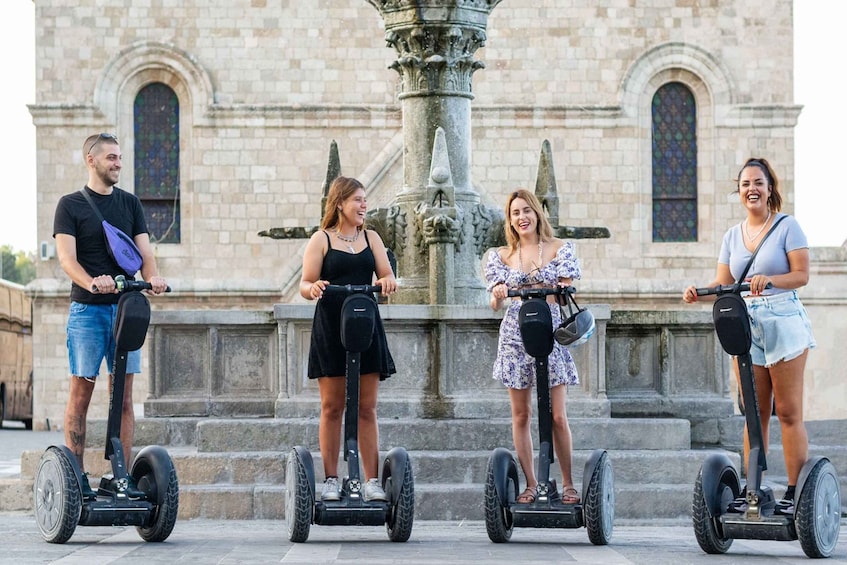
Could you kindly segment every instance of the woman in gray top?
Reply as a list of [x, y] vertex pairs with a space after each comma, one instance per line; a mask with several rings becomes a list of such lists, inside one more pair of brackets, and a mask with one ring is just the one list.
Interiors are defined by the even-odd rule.
[[[782, 200], [778, 188], [778, 180], [766, 159], [756, 158], [747, 160], [738, 175], [738, 193], [746, 214], [745, 220], [729, 229], [724, 237], [718, 261], [716, 278], [708, 286], [733, 284], [742, 273], [757, 246], [776, 220], [785, 216], [760, 249], [745, 279], [749, 281], [751, 290], [745, 297], [752, 328], [751, 355], [757, 396], [760, 408], [774, 406], [781, 426], [783, 448], [787, 472], [788, 489], [778, 507], [784, 513], [793, 512], [792, 501], [799, 473], [808, 456], [808, 439], [803, 418], [804, 371], [808, 352], [815, 344], [807, 314], [797, 295], [797, 289], [807, 284], [809, 279], [809, 253], [807, 240], [795, 217], [780, 214]], [[772, 410], [762, 409], [760, 413], [764, 450], [768, 448], [768, 426]], [[684, 289], [683, 298], [688, 304], [698, 300], [694, 285]], [[745, 430], [745, 467], [750, 448]]]

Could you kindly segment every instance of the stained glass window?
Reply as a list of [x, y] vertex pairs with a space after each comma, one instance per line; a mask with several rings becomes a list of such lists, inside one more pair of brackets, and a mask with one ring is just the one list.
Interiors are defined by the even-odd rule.
[[697, 158], [696, 107], [693, 94], [685, 84], [674, 82], [663, 85], [657, 90], [652, 101], [652, 198], [653, 242], [684, 242], [697, 240]]
[[163, 83], [152, 83], [141, 89], [136, 96], [134, 106], [134, 137], [135, 193], [143, 203], [151, 241], [162, 243], [180, 243], [179, 104], [175, 91]]

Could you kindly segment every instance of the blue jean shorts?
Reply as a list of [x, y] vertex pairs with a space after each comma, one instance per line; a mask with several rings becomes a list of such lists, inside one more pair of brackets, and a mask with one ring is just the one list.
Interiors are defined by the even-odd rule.
[[[114, 338], [113, 329], [117, 311], [117, 304], [87, 304], [71, 301], [67, 326], [67, 344], [69, 355], [70, 373], [74, 376], [88, 378], [96, 378], [99, 374], [103, 359], [106, 359], [109, 374], [113, 371], [116, 344]], [[127, 374], [135, 374], [141, 372], [141, 349], [127, 353]]]
[[753, 365], [770, 367], [781, 361], [789, 361], [798, 357], [807, 349], [814, 349], [816, 345], [807, 313], [795, 290], [770, 296], [754, 297], [747, 297], [746, 301], [751, 320], [752, 342], [751, 353]]

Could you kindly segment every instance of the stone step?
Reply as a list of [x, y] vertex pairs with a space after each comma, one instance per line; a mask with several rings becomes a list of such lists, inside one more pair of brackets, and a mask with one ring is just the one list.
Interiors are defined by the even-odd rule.
[[[510, 414], [510, 403], [507, 393], [497, 394], [483, 391], [477, 396], [461, 396], [448, 399], [395, 395], [388, 393], [381, 393], [379, 400], [379, 419], [410, 418], [447, 419], [455, 418], [466, 419], [484, 419], [501, 417]], [[569, 393], [567, 404], [568, 415], [572, 418], [611, 417], [611, 403], [604, 399], [591, 398], [580, 392]], [[277, 401], [275, 417], [282, 418], [314, 418], [320, 413], [320, 401], [317, 395], [312, 396], [301, 394], [296, 397]]]
[[[847, 446], [831, 446], [809, 445], [809, 457], [818, 456], [827, 457], [833, 464], [843, 485], [847, 477]], [[777, 444], [770, 447], [766, 458], [768, 467], [767, 475], [774, 480], [783, 479], [787, 476], [783, 451], [781, 445]]]
[[[408, 451], [425, 450], [491, 450], [499, 446], [511, 445], [511, 420], [506, 418], [484, 420], [472, 419], [434, 420], [412, 419], [380, 420], [380, 445], [386, 449], [395, 446], [404, 446]], [[313, 445], [318, 437], [318, 419], [223, 420], [207, 420], [197, 423], [196, 447], [202, 452], [275, 451], [287, 450], [291, 445]], [[668, 450], [690, 448], [690, 425], [687, 420], [671, 419], [577, 419], [570, 419], [574, 445], [582, 449], [645, 449]]]
[[[281, 485], [285, 483], [285, 461], [289, 451], [266, 452], [202, 453], [190, 448], [167, 448], [176, 467], [180, 485], [233, 484]], [[692, 450], [672, 451], [642, 450], [608, 451], [616, 481], [624, 483], [693, 483], [703, 461], [711, 451]], [[410, 451], [409, 455], [412, 462], [415, 480], [424, 483], [480, 483], [485, 481], [490, 451], [447, 452], [443, 451]], [[94, 477], [110, 472], [109, 462], [103, 459], [102, 451], [90, 448], [86, 452], [86, 468]], [[25, 478], [33, 479], [42, 451], [26, 451], [21, 456], [21, 475]], [[576, 450], [573, 455], [573, 466], [575, 477], [580, 474], [592, 450]], [[318, 450], [311, 452], [317, 480], [322, 481], [324, 477], [322, 459]], [[338, 476], [347, 476], [347, 463], [339, 459]], [[553, 464], [554, 476], [558, 476], [558, 462]], [[730, 454], [737, 465], [740, 457]]]
[[[810, 444], [821, 446], [843, 446], [847, 440], [847, 420], [826, 420], [822, 421], [806, 421], [805, 425]], [[739, 415], [735, 415], [719, 421], [720, 432], [720, 442], [723, 447], [742, 449], [745, 418]], [[778, 420], [775, 416], [770, 419], [769, 430], [770, 445], [774, 447], [781, 444], [781, 427]]]
[[[195, 446], [201, 452], [283, 451], [294, 445], [313, 445], [318, 437], [318, 418], [217, 419], [209, 418], [142, 418], [137, 421], [135, 439], [136, 445]], [[511, 445], [511, 420], [507, 418], [437, 420], [414, 418], [385, 419], [380, 417], [380, 443], [385, 448], [401, 445], [409, 450], [490, 450], [501, 445]], [[667, 418], [569, 418], [575, 445], [585, 449], [689, 449], [691, 445], [691, 428], [688, 420]], [[88, 423], [87, 446], [105, 446], [106, 420], [93, 420]], [[537, 426], [533, 423], [533, 437], [537, 437]]]

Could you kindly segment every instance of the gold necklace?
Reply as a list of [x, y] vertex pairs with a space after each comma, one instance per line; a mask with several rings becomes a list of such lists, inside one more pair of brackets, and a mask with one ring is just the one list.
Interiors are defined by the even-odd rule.
[[758, 237], [762, 232], [767, 225], [771, 217], [771, 212], [769, 208], [767, 217], [765, 221], [760, 228], [755, 234], [751, 236], [749, 232], [749, 218], [745, 221], [745, 225], [744, 230], [748, 238], [751, 242], [758, 238]]
[[351, 244], [357, 241], [359, 236], [360, 232], [359, 228], [357, 226], [355, 236], [348, 236], [344, 235], [340, 232], [340, 228], [336, 228], [335, 233], [336, 236], [339, 240], [347, 243], [347, 247], [350, 253], [356, 253], [353, 247]]
[[[528, 275], [532, 275], [533, 272], [538, 272], [541, 268], [543, 261], [542, 254], [543, 246], [541, 238], [539, 236], [538, 249], [538, 263], [536, 268], [531, 270], [528, 272], [524, 270], [524, 263], [523, 265], [521, 246], [519, 242], [518, 247], [518, 252], [519, 258], [520, 270]], [[534, 280], [536, 281], [531, 282], [538, 282], [538, 280]], [[530, 261], [531, 265], [534, 264]]]

